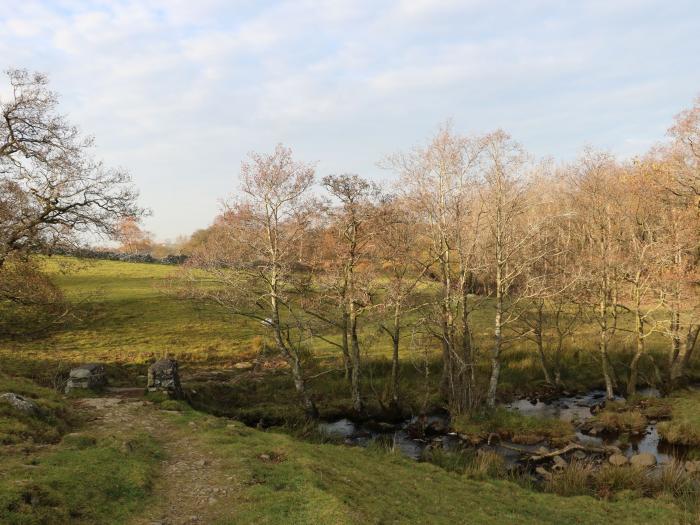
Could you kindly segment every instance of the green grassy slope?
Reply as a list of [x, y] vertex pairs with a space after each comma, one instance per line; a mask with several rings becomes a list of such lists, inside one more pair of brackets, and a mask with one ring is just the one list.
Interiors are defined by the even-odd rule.
[[[682, 515], [671, 502], [646, 499], [634, 499], [605, 502], [588, 497], [562, 497], [530, 491], [508, 481], [479, 481], [424, 463], [417, 463], [394, 453], [326, 444], [320, 445], [302, 442], [284, 434], [257, 431], [240, 425], [208, 418], [210, 428], [198, 434], [202, 446], [225, 458], [224, 469], [236, 474], [236, 483], [241, 485], [231, 519], [220, 523], [352, 524], [389, 523], [557, 524], [644, 523], [668, 524], [681, 522]], [[186, 422], [203, 419], [201, 415], [192, 413], [177, 417], [180, 427], [188, 428]], [[267, 457], [278, 458], [273, 461], [260, 460]]]

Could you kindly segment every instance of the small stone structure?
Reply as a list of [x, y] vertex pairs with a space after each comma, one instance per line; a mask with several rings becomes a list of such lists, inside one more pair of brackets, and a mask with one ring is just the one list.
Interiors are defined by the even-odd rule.
[[40, 411], [38, 405], [32, 400], [24, 396], [14, 393], [8, 392], [0, 395], [0, 402], [7, 403], [17, 410], [30, 415], [37, 415]]
[[106, 371], [104, 365], [96, 363], [85, 364], [71, 370], [69, 376], [65, 391], [67, 393], [74, 389], [90, 389], [94, 390], [102, 388], [107, 385]]
[[165, 358], [154, 363], [148, 368], [147, 387], [148, 392], [162, 391], [167, 393], [172, 397], [178, 398], [182, 396], [182, 391], [179, 377], [178, 364], [175, 359]]

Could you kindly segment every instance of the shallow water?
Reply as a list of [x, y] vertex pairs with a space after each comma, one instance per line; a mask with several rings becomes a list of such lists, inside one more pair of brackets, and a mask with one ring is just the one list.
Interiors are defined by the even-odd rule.
[[[346, 444], [364, 446], [380, 439], [390, 443], [405, 456], [418, 460], [428, 445], [449, 450], [467, 446], [455, 433], [448, 433], [430, 438], [418, 438], [409, 433], [409, 429], [418, 422], [419, 417], [413, 417], [394, 427], [387, 425], [385, 431], [377, 431], [375, 426], [364, 424], [357, 424], [346, 418], [331, 422], [319, 423], [319, 430], [327, 435], [343, 438]], [[505, 405], [509, 409], [529, 416], [561, 420], [577, 424], [593, 417], [591, 409], [605, 400], [605, 391], [595, 390], [585, 394], [573, 396], [564, 396], [551, 401], [521, 399]], [[674, 459], [684, 459], [688, 451], [687, 447], [674, 447], [661, 441], [655, 424], [650, 424], [641, 435], [622, 440], [617, 436], [589, 436], [577, 430], [576, 435], [577, 441], [582, 444], [592, 446], [613, 445], [619, 447], [627, 457], [643, 452], [649, 452], [655, 455], [659, 463], [666, 463]], [[505, 459], [507, 464], [515, 465], [524, 452], [533, 452], [545, 442], [534, 445], [519, 445], [505, 442], [491, 445], [483, 445], [479, 448], [496, 451]], [[430, 415], [419, 418], [424, 426], [434, 423], [447, 427], [449, 420], [445, 415]], [[660, 397], [659, 391], [649, 387], [638, 392], [641, 397]], [[625, 399], [617, 395], [616, 400]]]
[[[431, 438], [421, 438], [411, 437], [408, 428], [419, 420], [416, 416], [403, 422], [395, 428], [388, 426], [386, 431], [378, 431], [368, 424], [357, 424], [346, 418], [331, 422], [324, 422], [319, 424], [319, 430], [330, 436], [344, 438], [344, 442], [349, 445], [366, 446], [373, 441], [377, 441], [381, 439], [390, 444], [404, 455], [416, 460], [420, 458], [425, 448], [430, 444], [448, 449], [458, 446], [460, 441], [456, 434], [445, 434]], [[428, 425], [432, 423], [439, 423], [447, 427], [448, 418], [441, 415], [429, 415], [421, 418], [424, 425]]]
[[[658, 463], [667, 463], [674, 459], [683, 459], [687, 456], [688, 447], [674, 446], [662, 442], [655, 423], [648, 425], [642, 434], [621, 439], [619, 435], [607, 436], [593, 436], [577, 431], [576, 435], [577, 441], [584, 445], [593, 446], [611, 445], [620, 448], [627, 457], [646, 452], [654, 454]], [[510, 409], [515, 410], [525, 415], [546, 418], [553, 418], [574, 423], [582, 422], [593, 417], [591, 409], [605, 399], [605, 392], [601, 390], [596, 390], [583, 395], [564, 397], [545, 403], [539, 400], [533, 401], [526, 399], [522, 399], [506, 405]], [[654, 388], [645, 388], [638, 391], [640, 397], [660, 398], [660, 392]], [[624, 400], [622, 396], [616, 396], [614, 400]]]

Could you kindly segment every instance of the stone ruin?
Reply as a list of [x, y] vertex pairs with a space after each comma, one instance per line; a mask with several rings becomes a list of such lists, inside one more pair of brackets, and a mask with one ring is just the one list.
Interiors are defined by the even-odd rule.
[[183, 395], [179, 377], [178, 364], [175, 359], [165, 358], [154, 363], [148, 368], [147, 389], [150, 393], [158, 391], [165, 392], [172, 397], [179, 398]]
[[66, 394], [75, 389], [87, 389], [96, 390], [104, 387], [107, 383], [106, 371], [104, 365], [96, 363], [85, 364], [71, 370], [65, 390]]

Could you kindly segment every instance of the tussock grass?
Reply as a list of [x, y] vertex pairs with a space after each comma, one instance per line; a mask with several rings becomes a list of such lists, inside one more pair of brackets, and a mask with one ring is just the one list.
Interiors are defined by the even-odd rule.
[[663, 439], [670, 443], [674, 444], [696, 446], [700, 446], [700, 409], [700, 392], [696, 391], [685, 391], [676, 394], [669, 399], [671, 406], [672, 420], [659, 423], [657, 427], [659, 432]]
[[587, 460], [579, 461], [574, 460], [566, 467], [553, 473], [552, 478], [544, 482], [543, 490], [562, 496], [593, 495], [599, 498], [608, 500], [623, 499], [633, 501], [642, 498], [669, 499], [674, 501], [690, 515], [695, 515], [700, 509], [700, 481], [697, 476], [687, 473], [682, 462], [674, 461], [654, 469], [641, 469], [629, 465], [620, 467], [606, 464], [596, 466]]
[[554, 440], [565, 440], [574, 437], [574, 427], [569, 423], [564, 421], [526, 416], [502, 407], [497, 407], [496, 409], [471, 415], [458, 416], [451, 422], [455, 431], [476, 440], [486, 440], [490, 434], [495, 434], [502, 438], [518, 442], [525, 443], [547, 439]]
[[640, 410], [634, 409], [618, 411], [606, 409], [598, 415], [595, 419], [606, 431], [615, 432], [641, 432], [647, 427], [647, 420]]
[[591, 464], [585, 461], [581, 461], [573, 460], [569, 465], [553, 474], [552, 479], [546, 480], [543, 487], [545, 491], [557, 494], [563, 496], [590, 495], [593, 493], [591, 485], [591, 480], [593, 476], [593, 469]]

